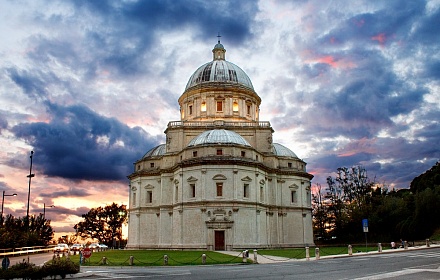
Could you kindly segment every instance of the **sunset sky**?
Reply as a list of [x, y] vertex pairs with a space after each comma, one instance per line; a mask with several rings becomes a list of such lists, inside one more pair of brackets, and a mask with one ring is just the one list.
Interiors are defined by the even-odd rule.
[[133, 171], [133, 163], [153, 147], [165, 141], [164, 131], [169, 121], [180, 120], [178, 99], [192, 73], [201, 65], [212, 60], [212, 50], [219, 34], [226, 51], [226, 59], [242, 68], [248, 75], [262, 101], [259, 121], [270, 121], [275, 131], [273, 141], [285, 145], [307, 162], [307, 170], [316, 176], [311, 183], [326, 185], [325, 179], [339, 167], [361, 165], [367, 169], [369, 177], [392, 188], [408, 188], [411, 180], [434, 165], [440, 158], [440, 0], [395, 1], [345, 0], [178, 1], [174, 0], [127, 1], [40, 1], [0, 0], [0, 189], [7, 194], [18, 193], [16, 197], [5, 197], [4, 214], [26, 216], [30, 152], [34, 150], [31, 191], [30, 214], [43, 213], [43, 204], [56, 206], [45, 211], [56, 233], [72, 232], [74, 224], [92, 207], [128, 202], [128, 175]]

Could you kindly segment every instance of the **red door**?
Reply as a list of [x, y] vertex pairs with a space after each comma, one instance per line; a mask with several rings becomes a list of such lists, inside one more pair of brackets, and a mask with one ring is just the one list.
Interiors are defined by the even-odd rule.
[[215, 231], [215, 246], [214, 250], [221, 251], [225, 250], [225, 232], [223, 231]]

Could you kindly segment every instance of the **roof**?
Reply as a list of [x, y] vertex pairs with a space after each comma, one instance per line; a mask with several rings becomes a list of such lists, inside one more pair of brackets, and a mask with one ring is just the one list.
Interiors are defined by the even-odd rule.
[[273, 143], [273, 153], [278, 156], [291, 157], [298, 158], [296, 154], [288, 148], [282, 145], [277, 143]]
[[221, 82], [225, 83], [241, 85], [246, 87], [252, 90], [254, 90], [253, 86], [250, 79], [247, 75], [241, 68], [234, 64], [225, 60], [215, 60], [205, 64], [201, 66], [193, 73], [188, 82], [185, 89], [186, 90], [190, 88], [201, 84], [213, 82]]
[[192, 139], [187, 146], [189, 147], [201, 145], [214, 144], [234, 144], [251, 147], [251, 146], [242, 136], [235, 132], [230, 130], [220, 129], [215, 129], [213, 130], [209, 130], [202, 133]]
[[142, 157], [143, 159], [145, 158], [157, 156], [161, 156], [161, 155], [165, 154], [166, 150], [166, 148], [165, 144], [161, 144], [151, 149]]

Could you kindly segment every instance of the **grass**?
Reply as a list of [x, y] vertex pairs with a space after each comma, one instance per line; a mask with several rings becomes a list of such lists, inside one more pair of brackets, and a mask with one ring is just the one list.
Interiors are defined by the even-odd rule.
[[[202, 254], [206, 254], [206, 264], [238, 264], [242, 263], [241, 252], [237, 252], [236, 256], [227, 255], [212, 251], [184, 251], [162, 250], [109, 250], [101, 252], [94, 252], [90, 258], [85, 260], [84, 266], [98, 266], [103, 265], [103, 257], [107, 258], [107, 264], [111, 266], [129, 266], [130, 256], [133, 256], [133, 266], [164, 266], [164, 255], [168, 255], [168, 265], [172, 266], [195, 265], [202, 265]], [[293, 248], [291, 249], [262, 249], [258, 250], [258, 254], [262, 255], [275, 256], [292, 259], [302, 259], [306, 258], [306, 248]], [[344, 246], [334, 247], [329, 247], [319, 246], [321, 256], [348, 254], [348, 247]], [[373, 246], [353, 245], [352, 250], [353, 254], [360, 252], [377, 252], [379, 247]], [[315, 258], [315, 247], [309, 247], [310, 258]], [[70, 257], [73, 262], [79, 263], [79, 255], [75, 255]], [[250, 249], [248, 263], [253, 259], [253, 250]], [[384, 245], [383, 250], [390, 249]]]
[[[133, 266], [164, 266], [164, 255], [168, 255], [168, 265], [172, 266], [191, 265], [202, 265], [202, 254], [206, 254], [206, 264], [219, 264], [242, 263], [242, 258], [239, 252], [237, 252], [237, 256], [232, 256], [210, 251], [205, 252], [203, 251], [181, 251], [159, 250], [109, 250], [101, 252], [93, 252], [92, 255], [83, 265], [90, 266], [96, 266], [103, 265], [102, 261], [103, 257], [106, 257], [108, 265], [115, 266], [129, 266], [130, 256], [133, 256]], [[79, 262], [79, 255], [75, 255], [70, 257], [73, 262]]]
[[430, 238], [431, 241], [440, 241], [440, 229], [437, 229]]
[[[269, 255], [287, 258], [296, 259], [301, 259], [306, 258], [306, 248], [293, 248], [291, 249], [264, 249], [258, 250], [258, 254], [263, 255]], [[319, 246], [320, 256], [339, 255], [344, 254], [348, 254], [348, 247], [329, 247]], [[378, 251], [378, 246], [366, 246], [357, 245], [352, 247], [353, 254], [360, 252], [369, 252]], [[315, 258], [315, 248], [310, 246], [309, 253], [311, 258]], [[390, 248], [382, 248], [385, 250]]]

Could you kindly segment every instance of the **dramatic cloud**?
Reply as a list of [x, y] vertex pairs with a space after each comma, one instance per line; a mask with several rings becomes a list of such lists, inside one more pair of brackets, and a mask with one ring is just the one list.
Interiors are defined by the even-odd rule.
[[212, 48], [219, 38], [226, 49], [226, 59], [240, 66], [249, 76], [257, 92], [262, 99], [260, 121], [270, 121], [275, 131], [274, 140], [288, 147], [307, 162], [307, 169], [316, 176], [312, 182], [325, 185], [325, 178], [342, 166], [362, 165], [367, 168], [369, 176], [391, 187], [406, 188], [413, 178], [427, 170], [440, 159], [440, 32], [440, 3], [435, 0], [406, 1], [394, 0], [372, 2], [343, 0], [324, 3], [318, 0], [226, 1], [48, 1], [3, 1], [0, 11], [2, 40], [0, 44], [0, 98], [2, 106], [0, 110], [0, 189], [17, 192], [18, 196], [7, 200], [6, 212], [21, 215], [26, 214], [27, 182], [30, 150], [34, 151], [34, 168], [36, 175], [32, 182], [31, 213], [41, 213], [44, 205], [56, 205], [47, 212], [57, 232], [69, 230], [88, 209], [114, 202], [127, 204], [128, 198], [128, 176], [133, 170], [133, 163], [152, 147], [165, 142], [164, 130], [169, 122], [180, 119], [178, 100], [191, 74], [201, 65], [212, 59]]
[[73, 106], [65, 107], [53, 104], [47, 104], [48, 114], [53, 118], [48, 122], [21, 123], [10, 130], [18, 137], [23, 139], [34, 148], [35, 154], [39, 154], [39, 165], [45, 175], [78, 180], [125, 180], [126, 176], [133, 170], [132, 163], [141, 157], [146, 148], [157, 144], [156, 139], [151, 139], [146, 132], [139, 128], [131, 128], [112, 118], [106, 118], [98, 115], [84, 106]]

